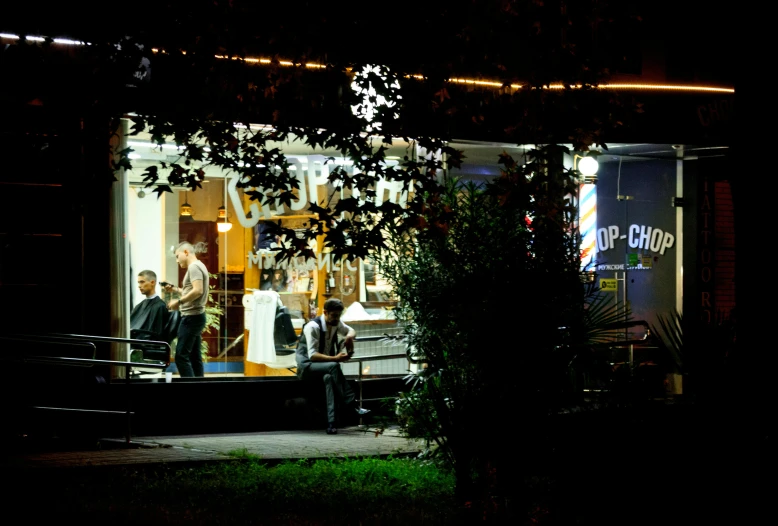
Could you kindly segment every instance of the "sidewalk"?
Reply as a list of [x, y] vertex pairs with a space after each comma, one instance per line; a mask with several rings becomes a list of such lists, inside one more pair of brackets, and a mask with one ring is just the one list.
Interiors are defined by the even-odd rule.
[[389, 428], [380, 434], [357, 427], [339, 428], [337, 435], [328, 435], [322, 430], [281, 431], [252, 433], [178, 436], [137, 437], [128, 445], [121, 439], [101, 441], [101, 449], [87, 450], [32, 451], [21, 449], [4, 451], [0, 460], [0, 468], [65, 468], [95, 466], [112, 466], [185, 462], [210, 462], [234, 459], [229, 453], [244, 455], [254, 455], [269, 461], [279, 461], [287, 459], [303, 459], [361, 457], [379, 457], [391, 455], [416, 455], [424, 449], [424, 442], [407, 439], [401, 436], [397, 427]]

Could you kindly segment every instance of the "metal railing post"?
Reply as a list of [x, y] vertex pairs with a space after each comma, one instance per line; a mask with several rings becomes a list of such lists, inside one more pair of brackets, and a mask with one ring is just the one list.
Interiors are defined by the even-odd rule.
[[[359, 399], [359, 409], [362, 409], [363, 399], [363, 386], [362, 379], [363, 375], [362, 360], [358, 360], [358, 377]], [[363, 417], [360, 413], [359, 426], [363, 426]]]
[[125, 380], [127, 396], [126, 415], [126, 444], [130, 445], [131, 441], [131, 399], [129, 385], [130, 387], [131, 373], [131, 366], [126, 365], [124, 366], [125, 372]]
[[[352, 361], [357, 363], [359, 370], [357, 375], [358, 391], [358, 408], [363, 408], [364, 395], [363, 388], [365, 381], [371, 381], [364, 379], [364, 375], [363, 362], [379, 361], [402, 358], [408, 359], [409, 367], [411, 362], [406, 353], [397, 354], [385, 355], [370, 355], [352, 358]], [[361, 414], [359, 420], [359, 426], [363, 426], [364, 422]]]

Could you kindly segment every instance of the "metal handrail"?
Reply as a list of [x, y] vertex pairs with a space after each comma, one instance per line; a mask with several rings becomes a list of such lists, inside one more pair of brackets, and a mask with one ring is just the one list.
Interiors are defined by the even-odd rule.
[[[165, 347], [167, 350], [167, 355], [166, 360], [162, 361], [166, 368], [170, 363], [170, 359], [172, 352], [171, 346], [168, 342], [157, 340], [145, 340], [129, 338], [111, 337], [74, 334], [48, 333], [35, 335], [25, 334], [19, 334], [7, 336], [0, 336], [0, 338], [7, 339], [12, 339], [18, 341], [34, 341], [49, 342], [53, 343], [58, 342], [83, 341], [93, 344], [93, 342], [122, 343], [145, 345], [156, 345]], [[142, 367], [151, 367], [151, 364], [144, 363]], [[137, 366], [139, 362], [132, 362]]]
[[[140, 346], [145, 346], [154, 345], [163, 346], [166, 350], [166, 355], [164, 360], [158, 361], [164, 364], [164, 368], [171, 364], [172, 347], [168, 342], [157, 340], [143, 340], [135, 338], [112, 337], [72, 334], [66, 334], [52, 333], [51, 336], [68, 340], [83, 341], [93, 341], [111, 343], [121, 343], [136, 344]], [[158, 368], [151, 362], [135, 362], [135, 367], [154, 368]], [[125, 367], [125, 375], [129, 380], [130, 372], [130, 368]]]
[[365, 361], [379, 361], [388, 359], [407, 358], [407, 353], [403, 352], [404, 353], [398, 353], [387, 355], [376, 355], [356, 356], [352, 356], [348, 362], [352, 362], [356, 361], [360, 362]]
[[[32, 340], [29, 338], [23, 338], [12, 336], [0, 336], [0, 340], [21, 342], [40, 341], [44, 341], [45, 343], [57, 345], [66, 345], [72, 347], [80, 347], [91, 348], [92, 356], [96, 356], [96, 345], [90, 342], [76, 343], [68, 341], [60, 341]], [[35, 357], [20, 359], [13, 359], [16, 357], [8, 357], [4, 356], [1, 358], [5, 361], [39, 361], [47, 357]]]
[[[354, 361], [358, 362], [358, 390], [359, 408], [362, 409], [363, 397], [363, 372], [362, 363], [368, 361], [378, 361], [402, 358], [408, 359], [409, 367], [410, 368], [411, 361], [408, 357], [406, 353], [394, 353], [396, 354], [384, 355], [377, 355], [357, 356], [353, 357], [348, 361]], [[359, 426], [363, 426], [363, 419], [360, 415]]]
[[[401, 346], [401, 343], [389, 343], [392, 342], [401, 342], [404, 336], [400, 335], [394, 335], [385, 334], [377, 336], [357, 337], [353, 340], [357, 343], [358, 342], [381, 341], [387, 342], [387, 347], [396, 346]], [[411, 356], [406, 353], [405, 356], [408, 360], [410, 364], [424, 363], [427, 360], [422, 356]]]
[[384, 335], [357, 337], [354, 339], [355, 343], [358, 342], [377, 341], [388, 340], [386, 341], [393, 340], [400, 340], [403, 336], [395, 336], [384, 334]]
[[[0, 359], [8, 361], [18, 361], [38, 363], [48, 363], [65, 365], [80, 364], [87, 364], [92, 365], [99, 364], [124, 367], [125, 371], [125, 382], [127, 386], [127, 404], [124, 413], [126, 417], [126, 443], [131, 444], [131, 400], [129, 388], [131, 384], [130, 368], [141, 366], [151, 368], [166, 369], [170, 364], [171, 346], [167, 342], [150, 340], [71, 334], [50, 333], [39, 335], [20, 335], [0, 336], [1, 339], [16, 341], [36, 342], [50, 344], [65, 344], [91, 346], [95, 356], [96, 350], [95, 342], [125, 343], [145, 345], [158, 344], [167, 348], [167, 361], [160, 363], [143, 363], [127, 361], [78, 358], [73, 358], [58, 356], [39, 356], [25, 357], [16, 360], [1, 356]], [[92, 413], [96, 410], [83, 409], [40, 407], [39, 409], [65, 410]]]
[[127, 361], [121, 361], [79, 358], [60, 357], [38, 356], [31, 357], [15, 358], [1, 358], [5, 361], [18, 361], [26, 363], [31, 362], [61, 363], [65, 365], [80, 363], [87, 364], [100, 364], [116, 366], [133, 367], [143, 366], [143, 367], [163, 369], [167, 368], [170, 364], [158, 363], [143, 363]]
[[[171, 345], [167, 342], [158, 340], [144, 340], [129, 338], [112, 337], [72, 334], [66, 334], [52, 333], [49, 335], [43, 335], [59, 338], [86, 341], [92, 341], [114, 343], [124, 343], [144, 345], [154, 344], [163, 346], [167, 348], [168, 353], [165, 361], [168, 366], [170, 363], [170, 357], [172, 353]], [[146, 363], [142, 366], [146, 367]]]

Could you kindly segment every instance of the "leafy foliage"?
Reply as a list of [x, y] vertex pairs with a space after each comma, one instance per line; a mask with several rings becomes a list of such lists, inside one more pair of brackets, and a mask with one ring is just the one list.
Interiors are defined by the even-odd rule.
[[658, 326], [654, 327], [652, 332], [657, 335], [661, 344], [669, 353], [672, 358], [674, 366], [674, 372], [679, 373], [684, 369], [684, 362], [683, 358], [684, 348], [684, 328], [684, 324], [683, 315], [676, 310], [667, 315], [657, 315]]
[[[205, 333], [212, 329], [219, 330], [220, 328], [220, 318], [224, 312], [224, 308], [214, 301], [213, 294], [214, 286], [209, 283], [208, 290], [208, 297], [205, 309], [206, 323], [202, 333]], [[208, 343], [203, 339], [201, 342], [201, 353], [204, 361], [207, 361], [209, 352]], [[209, 279], [218, 279], [218, 275], [214, 274], [209, 274]]]
[[657, 316], [658, 324], [650, 328], [657, 337], [657, 341], [667, 357], [671, 371], [684, 377], [684, 395], [688, 395], [690, 399], [701, 399], [707, 402], [722, 395], [721, 385], [726, 384], [727, 366], [733, 358], [736, 340], [736, 320], [734, 311], [725, 317], [721, 312], [717, 313], [713, 323], [705, 323], [701, 320], [691, 319], [676, 311]]
[[514, 440], [511, 434], [478, 435], [469, 429], [484, 429], [508, 418], [524, 433], [569, 402], [572, 391], [568, 370], [574, 356], [609, 337], [628, 319], [628, 313], [614, 309], [595, 288], [581, 281], [580, 239], [575, 226], [577, 211], [572, 197], [577, 189], [577, 173], [562, 166], [563, 147], [548, 145], [536, 148], [520, 163], [504, 155], [502, 177], [481, 186], [449, 179], [440, 195], [430, 199], [415, 236], [401, 230], [389, 232], [391, 243], [382, 253], [380, 267], [399, 299], [397, 315], [403, 322], [411, 359], [424, 365], [408, 377], [413, 389], [398, 400], [398, 413], [408, 435], [426, 439], [457, 473], [458, 490], [467, 493], [470, 499], [492, 499], [481, 491], [508, 491], [490, 477], [489, 472], [509, 481]]
[[[130, 135], [147, 132], [154, 143], [171, 142], [179, 147], [180, 160], [148, 168], [143, 177], [158, 196], [176, 186], [200, 189], [207, 166], [239, 179], [239, 185], [255, 203], [289, 203], [299, 190], [281, 145], [294, 137], [316, 150], [334, 150], [355, 162], [353, 173], [332, 165], [328, 197], [321, 202], [311, 199], [307, 211], [319, 215], [310, 224], [306, 239], [296, 239], [290, 231], [277, 227], [291, 242], [280, 255], [309, 255], [306, 240], [322, 235], [336, 256], [362, 257], [385, 244], [384, 226], [418, 228], [416, 221], [424, 212], [425, 201], [438, 193], [441, 173], [461, 165], [462, 154], [448, 145], [452, 138], [549, 144], [567, 142], [579, 151], [605, 141], [608, 130], [628, 124], [634, 113], [633, 101], [591, 87], [607, 78], [613, 52], [603, 47], [622, 23], [636, 20], [628, 5], [596, 1], [570, 5], [527, 0], [520, 2], [459, 2], [415, 6], [414, 20], [426, 29], [403, 36], [407, 49], [434, 49], [435, 61], [427, 61], [427, 54], [398, 51], [392, 25], [378, 24], [359, 6], [306, 4], [303, 18], [293, 4], [259, 6], [245, 2], [166, 2], [155, 5], [142, 26], [115, 15], [110, 24], [89, 24], [63, 17], [65, 35], [91, 44], [68, 52], [49, 39], [42, 43], [22, 38], [3, 49], [3, 69], [9, 78], [18, 78], [7, 98], [89, 117], [101, 131], [108, 120], [116, 134], [123, 117], [131, 120]], [[378, 178], [400, 183], [408, 198], [408, 206], [376, 205], [374, 191]], [[408, 154], [397, 167], [386, 164], [386, 145], [398, 137], [410, 144]], [[121, 146], [115, 150], [110, 172], [132, 168], [132, 149]], [[449, 81], [462, 77], [500, 79], [503, 89]], [[371, 35], [371, 46], [354, 45], [354, 33]], [[70, 79], [53, 87], [45, 75]], [[31, 74], [29, 63], [45, 64]], [[52, 20], [51, 31], [64, 29]], [[544, 89], [556, 82], [563, 89]], [[255, 23], [273, 18], [274, 24]], [[334, 197], [345, 189], [344, 200]]]

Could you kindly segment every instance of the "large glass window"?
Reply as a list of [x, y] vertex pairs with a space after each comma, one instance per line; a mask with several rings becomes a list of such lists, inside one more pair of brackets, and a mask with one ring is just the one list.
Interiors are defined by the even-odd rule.
[[[334, 260], [315, 240], [311, 246], [317, 257], [308, 261], [276, 262], [272, 248], [285, 241], [268, 233], [267, 225], [274, 221], [292, 229], [304, 229], [311, 216], [307, 202], [348, 195], [328, 181], [329, 157], [349, 172], [354, 164], [336, 151], [315, 151], [296, 139], [276, 145], [286, 156], [299, 181], [298, 200], [288, 205], [269, 206], [250, 200], [233, 175], [205, 166], [202, 187], [194, 191], [172, 185], [172, 192], [159, 192], [145, 184], [144, 173], [149, 166], [181, 161], [173, 143], [159, 146], [142, 134], [127, 140], [133, 151], [133, 169], [128, 175], [129, 185], [128, 200], [131, 303], [136, 306], [144, 297], [135, 280], [142, 270], [152, 270], [158, 276], [156, 291], [166, 302], [173, 298], [158, 285], [162, 280], [181, 287], [185, 272], [177, 263], [173, 251], [180, 242], [189, 241], [199, 250], [198, 257], [210, 272], [207, 325], [202, 337], [206, 377], [293, 376], [295, 340], [307, 320], [321, 312], [324, 301], [331, 296], [342, 299], [347, 308], [342, 319], [357, 329], [359, 337], [373, 337], [400, 332], [393, 315], [394, 297], [376, 262], [369, 259], [352, 262]], [[677, 190], [675, 160], [602, 155], [595, 186], [587, 186], [596, 209], [587, 213], [588, 240], [598, 276], [618, 284], [613, 300], [629, 306], [636, 317], [654, 323], [656, 313], [673, 309], [681, 292], [675, 276], [681, 269], [676, 211], [669, 205]], [[513, 145], [459, 141], [451, 144], [465, 153], [462, 167], [446, 167], [449, 175], [471, 181], [484, 181], [500, 175], [499, 155], [507, 154], [520, 161], [529, 147]], [[279, 305], [289, 316], [286, 325], [261, 321], [256, 301], [258, 296], [276, 297], [280, 302], [271, 309], [273, 318]], [[362, 364], [364, 375], [404, 374], [408, 368], [408, 360], [398, 359]], [[399, 140], [387, 151], [387, 163], [398, 163], [405, 155], [420, 155], [413, 145]], [[394, 354], [399, 351], [368, 338], [357, 345], [364, 355]], [[390, 182], [380, 182], [377, 199], [403, 202], [399, 188]], [[345, 367], [346, 374], [358, 374], [359, 363], [349, 363]], [[163, 172], [158, 184], [167, 184]]]
[[[311, 247], [318, 257], [314, 260], [287, 262], [276, 261], [272, 248], [285, 241], [268, 234], [267, 223], [277, 222], [290, 229], [304, 229], [311, 216], [307, 203], [312, 200], [320, 201], [334, 194], [334, 199], [347, 194], [328, 182], [328, 157], [348, 171], [353, 169], [353, 163], [335, 151], [316, 151], [294, 139], [279, 145], [300, 181], [299, 199], [288, 206], [271, 206], [252, 201], [243, 189], [237, 187], [235, 175], [205, 166], [202, 187], [192, 191], [185, 187], [170, 186], [172, 192], [155, 192], [156, 185], [168, 185], [163, 169], [155, 186], [147, 187], [143, 176], [148, 167], [181, 162], [173, 143], [158, 146], [143, 134], [129, 139], [128, 144], [132, 149], [133, 168], [128, 175], [129, 185], [128, 200], [130, 267], [133, 307], [146, 297], [135, 284], [137, 275], [145, 269], [157, 274], [156, 292], [166, 303], [177, 296], [166, 293], [159, 283], [165, 281], [181, 287], [185, 272], [176, 262], [174, 251], [180, 242], [189, 241], [210, 273], [206, 328], [202, 335], [206, 377], [293, 376], [295, 340], [308, 318], [321, 313], [324, 301], [331, 296], [342, 299], [347, 308], [343, 318], [366, 340], [358, 342], [358, 352], [364, 355], [389, 354], [398, 352], [368, 338], [399, 331], [392, 312], [395, 305], [391, 291], [374, 262], [336, 260], [315, 241]], [[255, 300], [258, 295], [278, 297], [283, 310], [289, 314], [289, 325], [264, 325]], [[379, 361], [363, 367], [364, 374], [404, 374], [408, 367], [407, 359]], [[402, 198], [398, 185], [379, 182], [378, 199], [399, 202]], [[396, 163], [416, 147], [412, 144], [397, 142], [388, 154], [387, 163]], [[347, 374], [357, 374], [359, 365], [353, 362], [344, 369]], [[146, 378], [161, 374], [148, 370]], [[291, 324], [292, 336], [285, 331]]]

